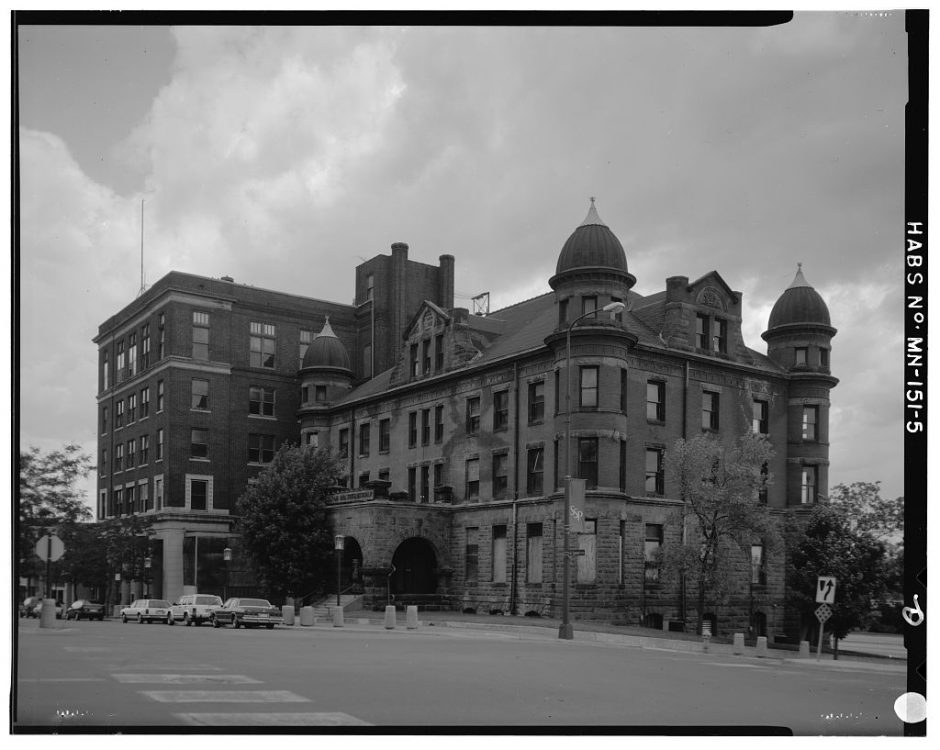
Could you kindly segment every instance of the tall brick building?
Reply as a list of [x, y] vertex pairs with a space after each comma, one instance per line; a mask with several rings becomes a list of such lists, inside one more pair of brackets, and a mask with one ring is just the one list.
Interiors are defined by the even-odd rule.
[[[346, 469], [329, 504], [333, 526], [347, 538], [344, 569], [362, 585], [367, 601], [417, 601], [477, 611], [558, 615], [561, 603], [562, 531], [561, 500], [566, 470], [565, 435], [568, 428], [573, 474], [587, 480], [586, 529], [573, 542], [571, 609], [575, 617], [614, 618], [657, 626], [693, 614], [694, 601], [686, 601], [677, 586], [661, 582], [654, 561], [656, 548], [681, 533], [672, 519], [679, 503], [662, 458], [676, 439], [711, 432], [729, 440], [751, 429], [767, 435], [775, 449], [765, 501], [773, 513], [799, 512], [827, 493], [829, 391], [838, 381], [829, 373], [832, 328], [825, 303], [799, 270], [769, 315], [766, 356], [747, 347], [741, 335], [741, 298], [716, 271], [695, 280], [670, 276], [663, 292], [637, 295], [622, 244], [598, 216], [592, 203], [586, 218], [563, 244], [547, 293], [484, 316], [454, 307], [454, 257], [442, 254], [439, 267], [413, 262], [404, 243], [358, 266], [353, 304], [338, 304], [173, 272], [101, 326], [95, 342], [99, 347], [100, 467], [98, 517], [150, 512], [154, 519], [153, 591], [172, 598], [187, 590], [221, 590], [224, 546], [236, 546], [232, 529], [235, 500], [285, 439], [334, 449]], [[783, 563], [755, 540], [750, 560], [742, 556], [740, 592], [712, 615], [718, 628], [753, 626], [757, 633], [783, 628]], [[600, 309], [619, 300], [627, 309], [613, 317]], [[571, 374], [570, 426], [565, 404]]]

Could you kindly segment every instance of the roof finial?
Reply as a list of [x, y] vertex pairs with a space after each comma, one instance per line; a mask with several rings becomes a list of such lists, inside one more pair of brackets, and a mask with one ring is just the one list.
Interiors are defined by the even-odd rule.
[[583, 222], [579, 226], [597, 225], [606, 226], [602, 220], [599, 217], [596, 211], [595, 204], [595, 196], [590, 196], [590, 207], [588, 213]]
[[798, 261], [798, 269], [793, 281], [788, 288], [803, 287], [810, 287], [804, 276], [802, 272], [802, 263]]
[[336, 336], [331, 327], [329, 319], [329, 315], [326, 315], [324, 325], [318, 336], [330, 336], [335, 338]]

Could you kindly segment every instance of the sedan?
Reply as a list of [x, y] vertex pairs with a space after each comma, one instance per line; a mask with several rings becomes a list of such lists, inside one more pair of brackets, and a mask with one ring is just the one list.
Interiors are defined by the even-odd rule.
[[64, 616], [66, 620], [72, 619], [76, 620], [86, 619], [90, 620], [95, 619], [103, 621], [105, 613], [105, 608], [104, 604], [85, 599], [78, 599], [73, 602], [65, 612]]
[[142, 599], [133, 601], [131, 605], [121, 610], [121, 619], [123, 623], [127, 623], [129, 619], [134, 619], [139, 623], [147, 622], [151, 623], [155, 621], [165, 622], [167, 618], [170, 608], [170, 604], [166, 600], [158, 599]]
[[[63, 615], [64, 607], [63, 603], [60, 601], [55, 601], [55, 615], [56, 619], [61, 619]], [[41, 616], [43, 601], [40, 599], [38, 603], [34, 607], [32, 611], [32, 617], [38, 618]]]
[[25, 599], [20, 608], [20, 616], [27, 618], [37, 616], [34, 611], [37, 604], [41, 604], [41, 597], [35, 596], [30, 596]]
[[272, 605], [268, 600], [253, 598], [229, 598], [222, 606], [214, 610], [211, 615], [211, 620], [214, 627], [218, 628], [230, 623], [236, 628], [243, 627], [263, 626], [269, 629], [273, 629], [275, 625], [283, 623], [280, 610]]

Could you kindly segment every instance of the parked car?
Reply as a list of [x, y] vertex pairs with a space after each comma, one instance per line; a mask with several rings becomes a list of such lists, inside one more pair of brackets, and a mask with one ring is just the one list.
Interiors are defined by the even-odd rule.
[[212, 625], [217, 628], [227, 624], [232, 624], [235, 628], [244, 627], [263, 626], [270, 629], [279, 624], [283, 624], [280, 610], [272, 605], [268, 600], [255, 598], [229, 598], [222, 606], [214, 610], [211, 617]]
[[64, 618], [68, 620], [72, 619], [76, 620], [86, 619], [90, 620], [95, 619], [102, 621], [105, 615], [105, 608], [104, 604], [85, 599], [77, 599], [65, 611]]
[[[38, 618], [41, 616], [43, 600], [40, 598], [33, 608], [32, 611], [32, 616]], [[61, 619], [63, 616], [64, 606], [61, 601], [55, 601], [55, 615], [56, 619]]]
[[41, 603], [41, 597], [35, 596], [31, 596], [26, 598], [20, 606], [19, 613], [21, 617], [29, 618], [32, 617], [37, 616], [34, 612], [36, 605]]
[[223, 605], [220, 596], [204, 594], [189, 594], [181, 597], [176, 603], [172, 604], [166, 621], [168, 625], [173, 625], [176, 621], [180, 621], [185, 625], [197, 626], [204, 622], [210, 623], [212, 612]]
[[170, 608], [170, 604], [166, 600], [158, 599], [139, 599], [132, 602], [130, 606], [122, 608], [121, 613], [121, 619], [123, 623], [127, 623], [129, 619], [135, 619], [138, 623], [158, 621], [166, 621]]

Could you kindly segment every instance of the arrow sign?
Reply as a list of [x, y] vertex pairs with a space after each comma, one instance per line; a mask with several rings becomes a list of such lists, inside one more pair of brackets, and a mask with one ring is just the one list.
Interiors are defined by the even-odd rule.
[[815, 599], [817, 603], [831, 604], [834, 602], [836, 586], [836, 578], [831, 576], [819, 576], [818, 579]]

